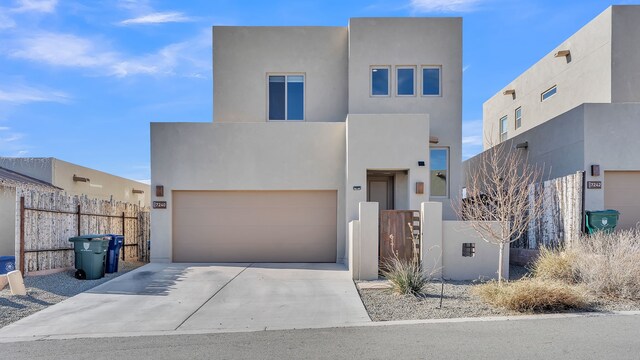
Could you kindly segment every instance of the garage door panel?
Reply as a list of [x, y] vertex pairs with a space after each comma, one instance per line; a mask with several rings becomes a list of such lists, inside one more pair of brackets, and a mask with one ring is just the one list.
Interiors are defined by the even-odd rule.
[[621, 213], [618, 227], [620, 229], [629, 229], [635, 227], [640, 219], [640, 171], [605, 171], [604, 194], [604, 198], [605, 208], [618, 210]]
[[173, 195], [173, 260], [178, 262], [336, 262], [337, 195], [336, 191], [175, 191]]

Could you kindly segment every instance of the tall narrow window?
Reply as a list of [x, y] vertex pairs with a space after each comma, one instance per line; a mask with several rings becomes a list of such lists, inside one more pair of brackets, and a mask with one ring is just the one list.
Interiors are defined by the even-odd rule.
[[268, 113], [269, 115], [268, 120], [304, 120], [304, 75], [270, 75], [268, 88], [269, 94], [269, 108]]
[[515, 111], [515, 128], [517, 129], [521, 127], [522, 123], [522, 111], [521, 107], [518, 107]]
[[509, 117], [505, 116], [500, 119], [500, 141], [502, 142], [506, 140], [507, 140], [508, 132], [508, 118]]
[[449, 158], [449, 153], [448, 148], [430, 148], [430, 196], [435, 197], [448, 197], [449, 182], [448, 181], [449, 176], [448, 172]]
[[547, 90], [541, 94], [541, 101], [544, 101], [550, 98], [556, 94], [557, 92], [557, 86], [554, 85], [553, 87]]
[[396, 67], [397, 96], [415, 96], [415, 69], [412, 67]]
[[441, 67], [435, 67], [431, 66], [429, 67], [422, 67], [422, 96], [441, 96]]
[[371, 67], [371, 96], [389, 96], [390, 81], [389, 80], [389, 67]]

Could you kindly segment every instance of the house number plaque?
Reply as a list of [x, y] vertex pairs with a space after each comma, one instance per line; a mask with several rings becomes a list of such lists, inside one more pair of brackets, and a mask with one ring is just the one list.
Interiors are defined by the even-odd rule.
[[588, 181], [587, 184], [587, 189], [602, 189], [602, 182], [600, 181]]
[[153, 205], [152, 203], [154, 209], [166, 209], [167, 207], [167, 202], [165, 201], [153, 201]]

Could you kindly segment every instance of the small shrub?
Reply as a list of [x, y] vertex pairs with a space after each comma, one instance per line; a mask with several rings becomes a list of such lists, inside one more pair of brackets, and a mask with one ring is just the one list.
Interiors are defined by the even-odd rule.
[[625, 298], [633, 300], [640, 300], [640, 229], [633, 229], [610, 233], [600, 232], [582, 238], [572, 246], [572, 250], [575, 254], [575, 267], [578, 280], [586, 286], [590, 291], [599, 296], [603, 295], [616, 298]]
[[542, 247], [539, 252], [539, 255], [531, 267], [531, 270], [534, 277], [544, 280], [555, 280], [568, 283], [575, 283], [576, 281], [575, 265], [576, 261], [574, 252], [568, 251], [563, 251]]
[[421, 294], [431, 278], [430, 274], [423, 271], [417, 263], [400, 259], [396, 256], [395, 256], [385, 261], [381, 267], [381, 272], [384, 277], [391, 282], [393, 292], [400, 295], [417, 295]]
[[495, 281], [475, 286], [472, 291], [484, 301], [494, 306], [522, 312], [552, 312], [573, 309], [580, 309], [585, 308], [588, 304], [587, 298], [583, 291], [576, 287], [563, 282], [550, 280], [544, 280], [533, 278], [528, 278], [517, 281], [501, 284]]

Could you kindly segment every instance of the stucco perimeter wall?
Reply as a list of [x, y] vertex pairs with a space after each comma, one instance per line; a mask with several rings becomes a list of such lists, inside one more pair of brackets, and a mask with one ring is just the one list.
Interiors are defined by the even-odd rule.
[[346, 27], [258, 27], [214, 26], [213, 33], [214, 122], [267, 122], [268, 74], [305, 74], [305, 121], [310, 122], [344, 122], [348, 111], [348, 35]]
[[[434, 202], [421, 204], [422, 232], [422, 262], [423, 270], [431, 273], [435, 277], [442, 277], [448, 280], [496, 279], [498, 274], [499, 252], [498, 246], [485, 242], [471, 226], [470, 222], [456, 221], [442, 221], [442, 204]], [[462, 257], [463, 243], [475, 243], [475, 255], [471, 257]], [[509, 248], [506, 244], [503, 262], [503, 276], [508, 279], [509, 271], [508, 267], [509, 261]], [[497, 228], [499, 223], [494, 223]]]
[[[449, 148], [450, 156], [449, 184], [451, 197], [457, 197], [460, 191], [462, 152], [461, 128], [462, 124], [462, 18], [351, 18], [349, 25], [349, 114], [429, 114], [430, 128], [430, 135], [438, 137], [440, 143], [431, 146]], [[391, 67], [391, 97], [370, 97], [370, 67], [381, 65]], [[396, 66], [416, 66], [416, 96], [396, 96]], [[441, 96], [421, 96], [422, 81], [421, 66], [442, 66]], [[431, 201], [441, 201], [444, 206], [444, 217], [450, 219], [454, 218], [449, 199], [432, 198]]]
[[[585, 144], [585, 127], [584, 123], [585, 111], [585, 105], [581, 105], [548, 121], [514, 137], [508, 141], [506, 146], [512, 147], [514, 151], [518, 152], [532, 165], [537, 166], [545, 171], [543, 178], [545, 180], [552, 179], [572, 174], [578, 171], [583, 171]], [[488, 149], [463, 163], [463, 186], [467, 185], [469, 177], [479, 165], [484, 156], [489, 156], [494, 149]], [[513, 147], [525, 142], [529, 143], [527, 149], [517, 149]]]
[[[586, 189], [585, 204], [585, 210], [604, 210], [604, 188], [605, 184], [604, 171], [640, 171], [640, 140], [640, 104], [630, 103], [626, 104], [585, 104], [585, 144], [584, 167], [587, 172], [586, 181], [602, 181], [602, 189]], [[600, 176], [596, 177], [591, 176], [589, 169], [592, 164], [600, 164]]]
[[[508, 136], [513, 137], [584, 103], [608, 103], [612, 101], [612, 62], [611, 58], [612, 28], [612, 8], [608, 8], [585, 26], [546, 55], [538, 62], [484, 103], [483, 110], [483, 127], [485, 143], [485, 150], [489, 145], [488, 138], [495, 144], [499, 139], [499, 119], [508, 115]], [[540, 94], [557, 84], [557, 94], [542, 103]], [[515, 129], [515, 110], [522, 106], [522, 127]], [[570, 63], [566, 57], [553, 57], [560, 50], [570, 50], [571, 54]], [[516, 91], [515, 99], [510, 95], [502, 95], [508, 88]], [[502, 61], [509, 61], [508, 56]], [[636, 66], [634, 61], [630, 66]]]
[[354, 280], [374, 280], [378, 279], [378, 268], [379, 262], [378, 258], [379, 252], [379, 204], [375, 202], [361, 202], [359, 205], [359, 220], [354, 220], [349, 223], [349, 234], [348, 238], [349, 252], [349, 269]]
[[160, 198], [154, 196], [152, 200], [167, 201], [167, 209], [153, 209], [151, 213], [151, 260], [155, 262], [167, 262], [172, 260], [172, 205], [171, 192], [177, 190], [338, 190], [337, 231], [337, 262], [344, 262], [346, 241], [344, 190], [345, 168], [345, 123], [266, 123], [151, 123], [151, 152], [152, 186], [163, 184], [165, 196]]
[[[72, 195], [86, 195], [100, 199], [120, 201], [132, 203], [146, 206], [150, 206], [150, 186], [140, 182], [124, 178], [57, 159], [53, 159], [53, 184], [64, 189], [65, 192]], [[80, 177], [90, 178], [90, 182], [81, 182], [73, 181], [74, 174]], [[134, 189], [143, 191], [143, 193], [133, 193]]]
[[16, 214], [16, 195], [15, 188], [0, 186], [0, 256], [11, 256], [15, 255]]

